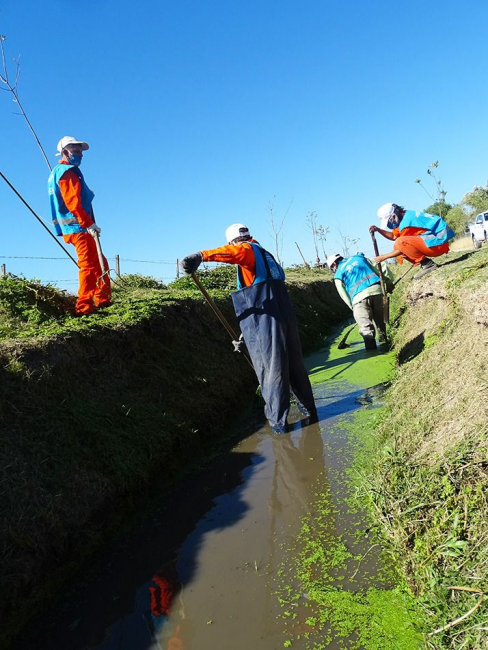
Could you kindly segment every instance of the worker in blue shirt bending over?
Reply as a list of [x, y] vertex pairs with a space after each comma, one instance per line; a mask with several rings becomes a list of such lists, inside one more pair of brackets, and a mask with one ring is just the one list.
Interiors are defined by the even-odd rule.
[[[378, 338], [380, 343], [386, 342], [386, 327], [384, 316], [382, 290], [378, 273], [371, 261], [366, 258], [362, 252], [345, 258], [340, 254], [336, 253], [327, 259], [327, 263], [330, 269], [334, 274], [334, 281], [339, 294], [346, 304], [352, 309], [354, 318], [359, 327], [360, 333], [364, 340], [365, 350], [373, 350], [377, 349], [375, 334], [375, 326], [378, 333]], [[391, 281], [391, 273], [384, 265], [382, 268], [387, 286]]]

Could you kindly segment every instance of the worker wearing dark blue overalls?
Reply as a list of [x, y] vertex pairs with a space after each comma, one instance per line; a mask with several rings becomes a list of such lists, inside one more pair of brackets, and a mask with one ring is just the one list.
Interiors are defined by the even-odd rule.
[[234, 224], [226, 230], [227, 245], [215, 249], [202, 251], [185, 257], [180, 265], [187, 274], [194, 273], [203, 261], [213, 261], [237, 264], [237, 291], [232, 293], [233, 304], [243, 337], [260, 384], [262, 395], [265, 401], [265, 414], [274, 432], [285, 433], [288, 429], [287, 418], [290, 408], [290, 389], [298, 400], [300, 410], [309, 416], [310, 421], [317, 421], [317, 412], [309, 378], [303, 363], [301, 347], [295, 316], [289, 295], [284, 282], [285, 276], [284, 271], [271, 254], [259, 245], [251, 236], [247, 227], [242, 224]]

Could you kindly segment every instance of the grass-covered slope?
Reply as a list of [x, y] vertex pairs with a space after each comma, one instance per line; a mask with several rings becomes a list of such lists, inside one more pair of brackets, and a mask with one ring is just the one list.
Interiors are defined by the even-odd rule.
[[[158, 491], [164, 489], [165, 481], [184, 470], [185, 465], [203, 453], [211, 440], [217, 438], [256, 391], [256, 377], [243, 358], [233, 352], [228, 335], [189, 278], [183, 278], [167, 288], [148, 278], [126, 277], [114, 297], [114, 305], [89, 317], [72, 318], [73, 298], [35, 283], [6, 277], [0, 281], [0, 565], [1, 576], [0, 617], [5, 622], [17, 611], [25, 618], [34, 606], [38, 586], [82, 547], [91, 547], [104, 533], [109, 516], [123, 513], [132, 496], [157, 478]], [[294, 272], [289, 273], [289, 285], [306, 351], [318, 346], [331, 327], [350, 313], [340, 300], [327, 271]], [[223, 269], [201, 274], [202, 280], [233, 328], [237, 328], [228, 292], [234, 285], [234, 269]], [[2, 626], [5, 640], [12, 626], [8, 623]]]
[[387, 534], [395, 556], [423, 608], [427, 622], [425, 647], [480, 650], [487, 647], [488, 610], [483, 595], [488, 591], [488, 249], [441, 258], [441, 268], [422, 279], [401, 284], [395, 296], [397, 317], [393, 333], [398, 362], [396, 375], [386, 395], [371, 466], [365, 469], [365, 488], [369, 493], [373, 508]]

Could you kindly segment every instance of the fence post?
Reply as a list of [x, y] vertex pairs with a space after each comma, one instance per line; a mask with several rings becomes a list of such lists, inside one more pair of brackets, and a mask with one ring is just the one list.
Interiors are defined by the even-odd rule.
[[179, 260], [177, 257], [176, 262], [176, 279], [178, 279], [180, 277], [179, 272]]
[[6, 264], [1, 264], [0, 271], [0, 275], [2, 276], [6, 276]]
[[120, 257], [117, 253], [115, 256], [115, 270], [117, 275], [120, 276]]

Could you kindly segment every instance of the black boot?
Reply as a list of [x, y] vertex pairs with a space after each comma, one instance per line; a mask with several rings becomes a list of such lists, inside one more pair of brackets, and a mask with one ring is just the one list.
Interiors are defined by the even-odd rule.
[[429, 258], [424, 258], [420, 264], [421, 268], [419, 272], [415, 275], [413, 279], [417, 280], [437, 268], [437, 264]]
[[376, 342], [374, 337], [372, 336], [364, 336], [363, 339], [364, 339], [365, 349], [368, 350], [376, 350], [377, 348]]

